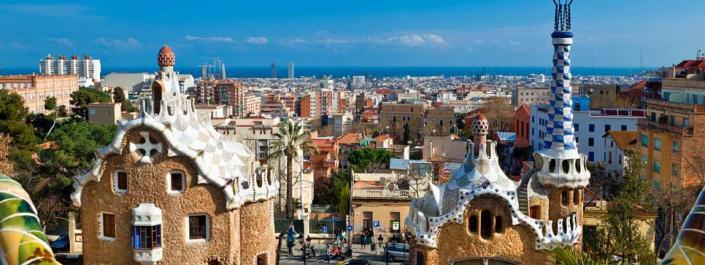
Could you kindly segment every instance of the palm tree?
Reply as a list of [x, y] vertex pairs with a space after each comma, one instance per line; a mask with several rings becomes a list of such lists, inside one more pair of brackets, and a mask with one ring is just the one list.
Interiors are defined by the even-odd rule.
[[304, 129], [300, 121], [293, 122], [288, 120], [280, 124], [278, 132], [273, 134], [276, 138], [273, 144], [273, 151], [270, 157], [277, 158], [286, 157], [286, 205], [285, 207], [286, 217], [289, 223], [280, 234], [277, 249], [277, 264], [279, 264], [279, 250], [281, 246], [282, 239], [287, 230], [293, 222], [293, 199], [292, 195], [293, 177], [293, 166], [296, 159], [297, 161], [299, 152], [317, 152], [316, 148], [312, 146], [309, 140], [310, 136], [310, 132]]
[[611, 264], [618, 265], [622, 262], [612, 262], [612, 263], [595, 259], [586, 253], [581, 253], [571, 248], [557, 246], [551, 250], [553, 257], [555, 260], [555, 264], [560, 265], [606, 265]]

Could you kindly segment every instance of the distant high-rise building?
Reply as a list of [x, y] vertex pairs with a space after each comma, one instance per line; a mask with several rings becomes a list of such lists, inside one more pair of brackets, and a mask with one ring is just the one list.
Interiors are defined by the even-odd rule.
[[352, 79], [352, 88], [356, 89], [358, 88], [362, 88], [366, 85], [365, 76], [353, 76]]
[[222, 63], [221, 66], [221, 79], [223, 80], [227, 79], [226, 68], [224, 63]]
[[74, 54], [69, 60], [66, 56], [60, 55], [56, 58], [50, 54], [40, 61], [40, 73], [44, 75], [77, 75], [79, 79], [90, 79], [95, 82], [99, 82], [101, 79], [101, 67], [100, 60], [91, 57], [87, 55], [80, 59]]
[[295, 78], [295, 67], [294, 63], [289, 63], [288, 66], [288, 78], [290, 79]]
[[273, 78], [277, 78], [277, 67], [275, 63], [272, 63], [271, 66], [271, 77]]

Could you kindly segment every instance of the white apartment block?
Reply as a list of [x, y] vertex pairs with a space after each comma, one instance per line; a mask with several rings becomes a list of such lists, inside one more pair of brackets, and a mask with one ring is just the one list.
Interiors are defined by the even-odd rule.
[[77, 75], [79, 79], [90, 79], [94, 82], [100, 82], [101, 78], [101, 65], [100, 61], [89, 56], [85, 56], [80, 60], [75, 54], [69, 59], [61, 54], [56, 59], [50, 54], [40, 61], [40, 73], [44, 75]]
[[[574, 111], [574, 119], [575, 139], [578, 145], [578, 149], [579, 153], [586, 154], [589, 162], [593, 163], [604, 162], [608, 160], [608, 150], [606, 146], [606, 134], [610, 131], [633, 131], [637, 130], [637, 123], [639, 119], [645, 118], [645, 111], [636, 109], [604, 109], [602, 110]], [[546, 129], [549, 122], [547, 110], [547, 105], [533, 105], [531, 108], [530, 142], [535, 151], [543, 149], [544, 138], [547, 134]]]

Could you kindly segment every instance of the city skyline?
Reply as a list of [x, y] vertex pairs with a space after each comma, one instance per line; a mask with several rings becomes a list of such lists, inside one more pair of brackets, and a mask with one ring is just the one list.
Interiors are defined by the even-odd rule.
[[[199, 6], [180, 1], [146, 3], [131, 1], [93, 3], [88, 1], [11, 1], [0, 4], [0, 22], [7, 26], [0, 32], [0, 67], [35, 67], [40, 59], [50, 53], [55, 55], [88, 54], [103, 61], [106, 66], [123, 67], [147, 67], [155, 49], [166, 43], [180, 51], [180, 66], [196, 66], [217, 57], [228, 65], [249, 66], [266, 66], [276, 61], [280, 66], [292, 61], [299, 66], [550, 66], [551, 50], [545, 47], [551, 40], [541, 34], [552, 28], [542, 17], [551, 16], [551, 1], [470, 1], [459, 3], [452, 1], [406, 1], [403, 6], [396, 3], [361, 1], [353, 3], [330, 3], [323, 1], [308, 1], [304, 3], [290, 3], [278, 1], [262, 3], [241, 2], [215, 3]], [[700, 19], [696, 11], [705, 8], [705, 3], [686, 0], [668, 1], [596, 1], [575, 1], [576, 11], [573, 18], [578, 26], [574, 57], [578, 67], [611, 67], [666, 66], [679, 59], [695, 57], [697, 49], [705, 46], [705, 37], [692, 27], [677, 28], [672, 25], [687, 25]], [[662, 16], [644, 20], [644, 15], [657, 13]], [[184, 14], [177, 18], [167, 14]], [[660, 18], [670, 17], [668, 23]]]

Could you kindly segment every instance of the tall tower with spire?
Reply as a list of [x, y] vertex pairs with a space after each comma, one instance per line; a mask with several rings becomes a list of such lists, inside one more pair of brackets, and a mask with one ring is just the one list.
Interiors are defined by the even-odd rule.
[[555, 7], [554, 30], [551, 36], [554, 49], [550, 105], [548, 109], [548, 122], [546, 126], [546, 136], [543, 143], [543, 148], [535, 153], [535, 166], [538, 171], [536, 175], [537, 179], [549, 191], [549, 219], [564, 218], [576, 213], [578, 220], [582, 220], [582, 202], [583, 190], [589, 183], [590, 173], [585, 165], [586, 157], [578, 152], [577, 145], [575, 141], [573, 123], [572, 89], [571, 84], [572, 75], [570, 70], [571, 62], [570, 55], [573, 42], [573, 34], [571, 30], [571, 8], [572, 0], [553, 0]]

